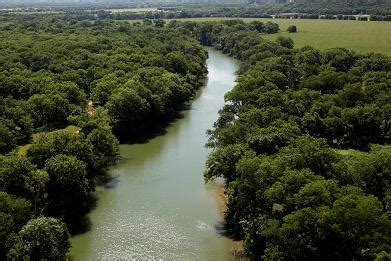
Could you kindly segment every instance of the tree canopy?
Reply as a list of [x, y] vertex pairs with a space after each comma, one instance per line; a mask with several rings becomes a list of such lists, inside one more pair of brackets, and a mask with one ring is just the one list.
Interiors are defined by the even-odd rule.
[[241, 61], [238, 83], [225, 97], [227, 104], [221, 109], [219, 118], [212, 129], [208, 131], [209, 141], [207, 145], [213, 148], [206, 163], [205, 180], [209, 181], [221, 176], [226, 179], [227, 209], [225, 216], [226, 227], [233, 235], [244, 240], [244, 250], [251, 259], [260, 260], [308, 259], [313, 260], [346, 259], [372, 260], [391, 252], [390, 187], [389, 170], [391, 166], [389, 97], [390, 93], [390, 58], [379, 54], [357, 54], [347, 49], [339, 48], [319, 51], [311, 47], [293, 49], [293, 41], [288, 38], [279, 38], [274, 42], [265, 41], [257, 32], [242, 30], [218, 30], [216, 24], [211, 29], [210, 44]]

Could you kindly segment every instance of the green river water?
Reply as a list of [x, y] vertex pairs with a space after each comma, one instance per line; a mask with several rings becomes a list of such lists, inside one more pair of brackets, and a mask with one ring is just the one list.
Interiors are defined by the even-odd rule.
[[175, 121], [167, 128], [165, 134], [154, 138], [144, 144], [120, 145], [120, 152], [123, 159], [109, 171], [115, 177], [110, 183], [97, 189], [98, 200], [96, 208], [89, 215], [92, 225], [90, 231], [72, 238], [72, 246], [71, 255], [74, 260], [202, 260], [233, 260], [231, 253], [232, 242], [221, 234], [220, 230], [222, 219], [218, 204], [217, 185], [204, 183], [203, 176], [208, 149], [203, 146], [207, 141], [206, 130], [212, 127], [218, 116], [218, 110], [224, 105], [224, 94], [235, 85], [237, 65], [234, 60], [212, 49], [208, 49], [209, 57], [207, 62], [208, 70], [208, 81], [191, 104], [190, 109], [183, 112], [183, 118]]

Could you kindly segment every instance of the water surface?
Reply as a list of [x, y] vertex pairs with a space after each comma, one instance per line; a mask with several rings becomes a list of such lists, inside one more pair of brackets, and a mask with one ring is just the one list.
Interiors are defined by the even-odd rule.
[[221, 235], [218, 228], [221, 224], [222, 218], [219, 209], [215, 186], [204, 183], [203, 173], [208, 151], [204, 146], [207, 140], [205, 132], [210, 128], [218, 117], [218, 111], [224, 104], [224, 94], [234, 86], [236, 65], [234, 60], [212, 49], [208, 49], [209, 57], [207, 64], [209, 73], [206, 86], [201, 89], [197, 98], [193, 101], [189, 110], [183, 112], [183, 117], [170, 125], [165, 134], [154, 138], [145, 144], [120, 145], [120, 153], [124, 159], [109, 171], [116, 178], [105, 187], [97, 189], [98, 199], [98, 207], [89, 214], [93, 226], [90, 231], [72, 238], [73, 247], [71, 253], [74, 260], [154, 259], [173, 260], [232, 260], [230, 249], [232, 245], [230, 240]]

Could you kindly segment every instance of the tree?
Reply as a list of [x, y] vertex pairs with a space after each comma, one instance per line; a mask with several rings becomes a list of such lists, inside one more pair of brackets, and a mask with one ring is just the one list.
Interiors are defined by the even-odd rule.
[[86, 102], [86, 96], [83, 90], [81, 89], [73, 82], [67, 81], [69, 82], [64, 82], [57, 84], [52, 87], [54, 92], [57, 93], [63, 94], [64, 98], [67, 99], [70, 104], [74, 104], [80, 106], [85, 106]]
[[116, 91], [110, 98], [106, 106], [109, 114], [114, 124], [118, 126], [118, 125], [125, 126], [137, 129], [142, 123], [143, 118], [147, 113], [149, 109], [149, 105], [147, 101], [138, 95], [138, 94], [134, 89], [128, 88], [121, 88]]
[[31, 97], [28, 102], [31, 110], [31, 114], [33, 121], [35, 127], [43, 127], [47, 128], [49, 124], [58, 125], [65, 124], [67, 121], [67, 117], [70, 113], [70, 109], [68, 100], [67, 100], [59, 94], [36, 94]]
[[110, 96], [115, 89], [118, 88], [118, 82], [114, 79], [101, 79], [92, 90], [92, 99], [94, 103], [100, 105], [104, 106], [107, 102], [108, 101]]
[[166, 55], [166, 68], [170, 71], [176, 73], [182, 74], [186, 74], [188, 70], [187, 65], [188, 67], [185, 55], [183, 53], [176, 51], [174, 52], [172, 52]]
[[55, 156], [59, 154], [63, 154], [76, 157], [78, 159], [85, 162], [90, 166], [93, 164], [93, 145], [82, 135], [78, 133], [73, 133], [63, 130], [56, 131], [42, 134], [37, 137], [36, 141], [28, 150], [26, 154], [28, 159], [39, 167], [43, 168], [48, 159]]
[[57, 219], [42, 217], [30, 220], [20, 231], [19, 234], [19, 239], [15, 244], [13, 248], [9, 251], [8, 258], [24, 259], [26, 258], [34, 261], [45, 260], [64, 260], [70, 248], [69, 235], [68, 231], [64, 223]]
[[52, 216], [64, 218], [64, 220], [71, 223], [81, 215], [85, 214], [85, 213], [88, 208], [88, 199], [89, 195], [92, 190], [92, 187], [87, 178], [87, 173], [86, 164], [73, 156], [68, 156], [60, 154], [48, 160], [45, 166], [45, 169], [49, 175], [49, 181], [47, 184], [47, 192], [48, 194], [47, 199], [48, 203], [47, 208], [47, 213]]
[[33, 171], [30, 177], [26, 177], [25, 184], [26, 188], [29, 192], [33, 207], [33, 212], [35, 216], [40, 214], [40, 213], [43, 209], [46, 202], [46, 186], [49, 180], [49, 177], [46, 171], [42, 170], [35, 170], [37, 171]]
[[280, 45], [289, 49], [292, 49], [294, 45], [294, 43], [292, 39], [288, 37], [279, 36], [276, 40], [276, 42]]
[[99, 127], [95, 129], [90, 133], [88, 134], [87, 139], [93, 146], [93, 159], [94, 157], [93, 163], [95, 171], [101, 171], [112, 165], [114, 165], [117, 160], [119, 156], [119, 147], [118, 141], [112, 133], [110, 128]]
[[247, 150], [245, 145], [239, 144], [235, 145], [229, 145], [223, 148], [218, 149], [211, 154], [206, 163], [206, 170], [204, 176], [206, 181], [213, 180], [219, 177], [222, 177], [228, 181], [226, 182], [235, 181], [237, 173], [236, 175], [235, 165], [239, 160], [243, 156]]
[[357, 59], [357, 57], [355, 53], [351, 51], [344, 48], [335, 48], [324, 51], [322, 54], [325, 62], [325, 63], [330, 65], [335, 68], [337, 72], [342, 71], [342, 72], [346, 72], [350, 70], [355, 63]]
[[17, 233], [27, 222], [31, 217], [31, 204], [28, 200], [10, 195], [5, 192], [0, 192], [0, 258], [4, 258], [6, 252], [10, 242], [15, 233]]
[[269, 21], [265, 23], [264, 27], [264, 31], [266, 34], [270, 34], [277, 33], [279, 30], [279, 25], [275, 23], [273, 23]]
[[259, 21], [252, 21], [251, 23], [250, 21], [250, 26], [255, 30], [260, 33], [264, 32], [264, 23]]
[[294, 25], [290, 25], [287, 29], [288, 32], [291, 33], [296, 33], [297, 31], [297, 27]]
[[26, 108], [24, 101], [20, 101], [10, 98], [4, 98], [0, 97], [0, 153], [6, 153], [15, 148], [17, 145], [25, 143], [29, 141], [31, 137], [32, 133], [32, 123], [31, 118]]
[[158, 19], [154, 20], [154, 25], [157, 27], [164, 27], [165, 25], [165, 21], [162, 19]]
[[25, 182], [32, 174], [36, 169], [34, 165], [24, 157], [17, 155], [13, 154], [8, 156], [0, 156], [0, 190], [5, 191], [10, 194], [23, 197], [27, 197], [29, 193]]

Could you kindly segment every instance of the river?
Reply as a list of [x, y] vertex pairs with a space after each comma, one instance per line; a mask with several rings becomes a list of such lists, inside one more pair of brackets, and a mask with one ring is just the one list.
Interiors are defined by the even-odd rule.
[[97, 206], [89, 215], [92, 225], [90, 231], [72, 238], [72, 246], [71, 255], [74, 260], [111, 260], [115, 259], [160, 260], [233, 260], [231, 253], [232, 242], [220, 233], [222, 218], [219, 208], [216, 184], [204, 184], [203, 175], [206, 160], [209, 150], [203, 146], [207, 141], [206, 130], [212, 127], [218, 116], [218, 110], [224, 105], [224, 94], [235, 85], [237, 65], [234, 60], [208, 47], [209, 57], [207, 61], [208, 71], [208, 81], [191, 104], [190, 109], [183, 112], [183, 118], [175, 121], [168, 127], [165, 134], [154, 138], [144, 144], [120, 145], [120, 152], [123, 158], [110, 172], [115, 178], [106, 186], [97, 188], [98, 201]]

